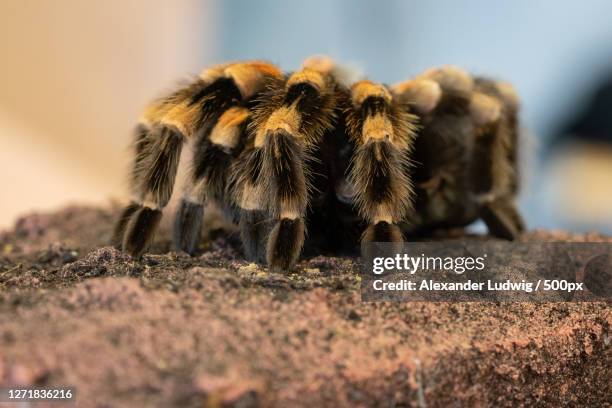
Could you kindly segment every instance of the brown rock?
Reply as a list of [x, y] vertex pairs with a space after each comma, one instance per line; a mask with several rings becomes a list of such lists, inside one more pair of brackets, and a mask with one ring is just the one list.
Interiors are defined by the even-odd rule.
[[[0, 385], [17, 382], [45, 387], [71, 385], [77, 388], [78, 406], [429, 406], [491, 406], [540, 405], [604, 406], [611, 403], [612, 389], [611, 312], [609, 303], [361, 303], [358, 277], [354, 258], [316, 257], [302, 262], [297, 272], [285, 275], [268, 273], [263, 267], [245, 262], [231, 239], [220, 237], [204, 244], [202, 256], [195, 257], [169, 252], [168, 231], [162, 229], [152, 253], [138, 262], [106, 245], [115, 210], [71, 207], [57, 213], [26, 216], [13, 229], [0, 235]], [[535, 231], [526, 235], [523, 240], [567, 240], [612, 242], [610, 238], [593, 233], [586, 236], [560, 232]]]

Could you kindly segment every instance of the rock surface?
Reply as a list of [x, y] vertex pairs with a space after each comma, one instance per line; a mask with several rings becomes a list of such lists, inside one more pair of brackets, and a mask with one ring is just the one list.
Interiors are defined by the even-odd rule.
[[[243, 261], [239, 246], [231, 236], [214, 234], [206, 241], [199, 257], [171, 252], [167, 224], [160, 232], [151, 254], [138, 261], [106, 245], [117, 210], [110, 208], [68, 207], [53, 214], [30, 214], [17, 221], [14, 229], [0, 233], [0, 385], [15, 384], [46, 387], [71, 385], [77, 388], [78, 407], [188, 406], [509, 406], [538, 404], [542, 406], [609, 406], [612, 402], [612, 312], [608, 303], [361, 303], [356, 259], [320, 256], [303, 261], [296, 272], [285, 275], [270, 273], [260, 266]], [[612, 241], [598, 234], [575, 235], [563, 232], [537, 231], [526, 234], [523, 240]]]

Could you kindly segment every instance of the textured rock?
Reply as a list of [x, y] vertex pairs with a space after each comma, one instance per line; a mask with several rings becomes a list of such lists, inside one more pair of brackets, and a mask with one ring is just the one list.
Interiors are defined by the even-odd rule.
[[[286, 275], [268, 273], [263, 267], [244, 261], [234, 239], [221, 235], [204, 243], [200, 257], [169, 252], [168, 232], [163, 228], [151, 254], [137, 261], [106, 245], [115, 209], [71, 207], [52, 214], [34, 214], [20, 219], [13, 230], [0, 233], [0, 384], [52, 386], [72, 385], [77, 388], [79, 406], [405, 406], [482, 406], [547, 405], [604, 406], [612, 403], [612, 314], [608, 303], [361, 303], [355, 259], [318, 256], [302, 262], [296, 272]], [[535, 231], [525, 235], [524, 240], [612, 241], [598, 234], [575, 235], [562, 232]]]

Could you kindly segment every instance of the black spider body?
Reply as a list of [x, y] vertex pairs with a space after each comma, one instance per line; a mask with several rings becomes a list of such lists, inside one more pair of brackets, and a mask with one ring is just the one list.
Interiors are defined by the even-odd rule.
[[471, 163], [471, 154], [474, 148], [474, 126], [468, 112], [468, 100], [462, 95], [443, 96], [436, 110], [422, 120], [422, 128], [415, 142], [413, 160], [415, 164], [413, 180], [416, 186], [415, 214], [414, 225], [422, 229], [468, 225], [477, 218], [476, 206], [470, 195], [472, 180], [467, 173]]
[[133, 201], [124, 211], [115, 229], [115, 243], [135, 256], [145, 252], [172, 192], [180, 153], [186, 140], [194, 144], [191, 172], [175, 220], [175, 246], [190, 253], [197, 251], [205, 203], [216, 203], [239, 228], [246, 257], [267, 264], [274, 270], [291, 270], [302, 252], [352, 252], [364, 241], [400, 242], [411, 235], [436, 229], [463, 226], [481, 217], [494, 235], [512, 239], [524, 228], [513, 202], [519, 184], [516, 175], [517, 105], [512, 93], [495, 81], [475, 79], [455, 68], [430, 70], [415, 79], [391, 87], [365, 80], [345, 86], [338, 79], [336, 66], [327, 59], [310, 59], [301, 70], [285, 75], [269, 63], [253, 61], [219, 65], [203, 72], [196, 80], [148, 106], [137, 129], [132, 176]]
[[421, 115], [421, 129], [416, 139], [412, 157], [415, 164], [412, 176], [416, 187], [414, 213], [405, 230], [414, 233], [428, 233], [433, 230], [462, 227], [482, 218], [493, 235], [513, 240], [524, 228], [522, 220], [516, 209], [514, 202], [518, 189], [518, 102], [512, 88], [506, 84], [483, 78], [472, 78], [452, 67], [446, 70], [429, 71], [423, 76], [436, 80], [440, 87], [440, 95], [436, 106], [428, 112]]

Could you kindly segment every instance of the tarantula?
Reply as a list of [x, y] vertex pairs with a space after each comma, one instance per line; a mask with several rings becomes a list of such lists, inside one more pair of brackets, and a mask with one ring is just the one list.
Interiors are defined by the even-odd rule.
[[205, 203], [216, 203], [238, 227], [247, 258], [266, 263], [273, 271], [293, 268], [302, 251], [351, 251], [361, 242], [401, 242], [404, 236], [417, 236], [435, 229], [464, 226], [479, 218], [484, 220], [492, 235], [512, 240], [525, 228], [514, 203], [518, 187], [517, 167], [518, 101], [511, 85], [482, 78], [474, 78], [454, 66], [429, 70], [415, 78], [390, 86], [363, 79], [347, 85], [342, 81], [341, 69], [328, 58], [309, 58], [298, 71], [285, 74], [269, 62], [251, 61], [224, 64], [205, 70], [198, 78], [150, 104], [141, 118], [135, 136], [135, 155], [131, 176], [133, 202], [125, 208], [115, 228], [114, 243], [132, 255], [140, 256], [147, 248], [172, 193], [183, 143], [192, 139], [194, 151], [190, 173], [176, 216], [174, 238], [176, 249], [193, 254], [198, 245]]

